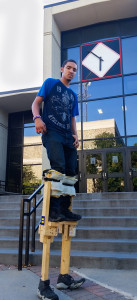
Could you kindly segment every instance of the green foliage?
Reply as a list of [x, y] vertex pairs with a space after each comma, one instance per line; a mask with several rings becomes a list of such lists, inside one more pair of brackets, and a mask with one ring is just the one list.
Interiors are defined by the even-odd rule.
[[23, 166], [23, 185], [22, 192], [24, 195], [28, 195], [33, 193], [38, 187], [41, 183], [41, 180], [36, 177], [35, 176], [34, 172], [32, 170], [31, 166]]
[[[108, 188], [108, 192], [124, 191], [123, 181], [122, 178], [117, 178], [115, 177], [115, 173], [118, 173], [123, 172], [123, 164], [122, 153], [118, 152], [114, 153], [111, 152], [106, 154], [106, 156], [107, 172], [110, 174], [114, 173], [114, 178], [107, 178]], [[101, 149], [106, 148], [110, 148], [119, 147], [123, 145], [121, 139], [117, 140], [115, 139], [113, 134], [108, 132], [103, 132], [103, 133], [96, 136], [97, 139], [101, 138], [99, 139], [101, 140], [95, 140], [94, 142], [95, 148]], [[101, 177], [102, 175], [102, 161], [101, 154], [95, 154], [91, 155], [87, 155], [86, 163], [87, 171], [88, 174], [100, 174]], [[92, 182], [93, 186], [92, 191], [95, 192], [101, 192], [102, 190], [102, 178], [93, 178]], [[118, 158], [118, 163], [112, 161], [112, 156], [117, 156]], [[95, 164], [91, 164], [91, 158], [95, 156]]]

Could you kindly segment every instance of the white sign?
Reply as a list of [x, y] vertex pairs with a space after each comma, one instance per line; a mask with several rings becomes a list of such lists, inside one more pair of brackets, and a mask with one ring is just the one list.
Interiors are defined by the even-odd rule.
[[112, 67], [120, 58], [120, 55], [112, 49], [106, 45], [100, 42], [94, 47], [90, 53], [86, 56], [82, 62], [82, 66], [83, 65], [88, 69], [99, 77], [104, 77], [104, 76]]
[[90, 163], [94, 165], [96, 164], [96, 158], [95, 157], [91, 157], [90, 159]]
[[112, 163], [118, 163], [118, 156], [112, 156]]

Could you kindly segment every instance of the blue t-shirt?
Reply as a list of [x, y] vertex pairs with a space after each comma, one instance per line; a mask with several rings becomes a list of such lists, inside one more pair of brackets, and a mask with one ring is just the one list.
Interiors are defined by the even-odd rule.
[[78, 109], [78, 99], [76, 93], [74, 93], [71, 89], [66, 87], [59, 79], [55, 79], [49, 78], [45, 80], [37, 95], [43, 97], [44, 105], [43, 113], [42, 118], [46, 125], [47, 129], [50, 129], [63, 132], [71, 132], [71, 117], [73, 117], [79, 114]]

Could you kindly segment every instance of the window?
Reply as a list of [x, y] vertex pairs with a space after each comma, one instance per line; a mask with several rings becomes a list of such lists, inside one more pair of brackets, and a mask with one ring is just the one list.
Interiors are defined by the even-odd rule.
[[80, 47], [77, 47], [73, 48], [67, 49], [67, 59], [74, 59], [77, 63], [78, 69], [76, 75], [72, 81], [73, 82], [81, 81], [80, 80]]
[[126, 105], [125, 107], [126, 117], [126, 127], [127, 135], [137, 135], [137, 96], [128, 96], [130, 97], [126, 97], [126, 103], [125, 101]]
[[128, 94], [137, 93], [137, 75], [133, 75], [129, 76], [125, 76], [124, 79], [124, 90], [125, 94]]
[[134, 37], [122, 39], [122, 48], [123, 66], [123, 72], [124, 74], [128, 74], [137, 72], [137, 36]]
[[120, 98], [112, 99], [112, 98], [104, 100], [95, 101], [91, 101], [83, 103], [83, 133], [84, 139], [94, 139], [94, 138], [112, 136], [117, 137], [121, 135], [122, 137], [124, 134], [124, 130], [123, 109], [123, 101], [122, 97]]
[[115, 96], [120, 95], [122, 95], [122, 78], [120, 77], [116, 78], [109, 79], [101, 80], [100, 80], [83, 83], [83, 94], [82, 96], [83, 100], [90, 99], [102, 98]]

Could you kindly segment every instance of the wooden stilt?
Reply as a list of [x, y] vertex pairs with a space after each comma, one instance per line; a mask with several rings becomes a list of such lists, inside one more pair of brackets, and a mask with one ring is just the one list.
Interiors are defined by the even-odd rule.
[[[73, 221], [54, 222], [50, 222], [48, 221], [49, 215], [50, 202], [51, 190], [51, 173], [47, 173], [46, 176], [46, 180], [44, 186], [43, 204], [42, 211], [42, 218], [40, 226], [39, 225], [40, 240], [43, 244], [42, 262], [41, 275], [41, 280], [44, 281], [49, 279], [49, 271], [50, 249], [50, 245], [52, 241], [53, 243], [53, 238], [58, 235], [58, 232], [62, 233], [62, 247], [61, 262], [61, 266], [60, 273], [63, 274], [67, 274], [69, 273], [70, 261], [71, 236], [75, 236], [75, 229], [77, 222]], [[72, 196], [71, 199], [71, 203], [69, 209], [72, 210]]]
[[65, 225], [64, 223], [63, 227], [62, 240], [62, 244], [61, 261], [61, 265], [60, 272], [62, 275], [67, 274], [69, 273], [70, 261], [70, 255], [71, 241], [71, 237], [69, 235], [69, 225]]
[[50, 251], [50, 246], [51, 240], [50, 236], [49, 239], [47, 236], [46, 242], [43, 243], [43, 248], [42, 261], [41, 276], [41, 280], [43, 281], [48, 280], [49, 272], [49, 267]]

